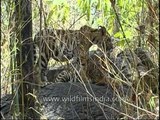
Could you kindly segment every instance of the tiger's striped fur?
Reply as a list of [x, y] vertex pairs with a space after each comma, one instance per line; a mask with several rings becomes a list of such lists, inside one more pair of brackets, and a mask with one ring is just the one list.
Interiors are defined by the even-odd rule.
[[[43, 30], [35, 35], [34, 44], [35, 42], [35, 49], [39, 48], [39, 56], [37, 64], [36, 64], [41, 71], [40, 71], [42, 81], [43, 79], [47, 80], [43, 77], [46, 75], [45, 71], [47, 70], [47, 66], [50, 58], [52, 58], [57, 61], [63, 62], [68, 60], [74, 57], [74, 54], [76, 57], [79, 41], [78, 42], [79, 35], [78, 30], [67, 30], [51, 29], [46, 29], [48, 30]], [[37, 57], [33, 58], [36, 59], [36, 58]]]
[[79, 61], [75, 61], [75, 60], [73, 61], [67, 65], [62, 66], [57, 68], [55, 68], [51, 70], [52, 69], [48, 70], [47, 68], [46, 75], [48, 81], [47, 82], [47, 84], [61, 82], [76, 82], [80, 80], [78, 74], [78, 72], [76, 68], [78, 68], [77, 63]]
[[84, 72], [80, 73], [80, 74], [85, 77], [82, 79], [86, 79], [85, 72], [85, 67], [87, 52], [91, 46], [93, 44], [97, 44], [98, 46], [107, 50], [111, 48], [112, 48], [112, 44], [110, 44], [110, 37], [107, 33], [105, 28], [103, 27], [98, 28], [100, 29], [95, 29], [85, 25], [80, 28], [80, 30], [69, 30], [53, 29], [41, 30], [43, 31], [37, 33], [35, 36], [34, 42], [36, 47], [36, 44], [40, 51], [39, 53], [40, 53], [38, 61], [39, 65], [38, 66], [40, 70], [41, 78], [44, 79], [41, 77], [45, 76], [45, 70], [47, 69], [47, 65], [50, 58], [52, 58], [56, 60], [57, 61], [63, 62], [75, 57], [77, 60], [78, 58], [80, 62], [77, 64], [81, 64], [78, 66], [83, 68], [77, 68], [77, 70], [83, 69]]

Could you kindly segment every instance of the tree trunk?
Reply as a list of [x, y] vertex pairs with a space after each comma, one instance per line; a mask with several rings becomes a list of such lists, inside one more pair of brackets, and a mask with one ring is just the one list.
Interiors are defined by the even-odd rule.
[[[16, 20], [15, 18], [16, 26], [18, 28], [16, 28], [17, 46], [18, 50], [17, 51], [16, 62], [17, 60], [17, 66], [19, 70], [19, 72], [17, 76], [19, 85], [18, 90], [19, 106], [20, 114], [21, 112], [20, 116], [17, 116], [21, 119], [26, 119], [35, 118], [34, 112], [29, 108], [35, 108], [34, 101], [35, 100], [31, 99], [33, 92], [34, 87], [33, 83], [35, 83], [33, 77], [33, 50], [32, 31], [32, 13], [31, 0], [16, 0], [15, 3], [15, 10]], [[30, 93], [32, 94], [27, 94]]]

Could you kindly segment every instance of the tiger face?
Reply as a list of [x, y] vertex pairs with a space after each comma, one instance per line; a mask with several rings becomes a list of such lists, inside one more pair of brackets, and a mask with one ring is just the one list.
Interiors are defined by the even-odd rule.
[[80, 56], [82, 68], [81, 75], [83, 80], [86, 81], [88, 78], [86, 74], [88, 73], [85, 73], [89, 70], [87, 70], [88, 64], [87, 66], [88, 54], [89, 49], [93, 44], [97, 44], [98, 47], [105, 52], [106, 52], [112, 49], [113, 47], [110, 35], [107, 32], [104, 26], [103, 28], [102, 26], [97, 29], [95, 29], [85, 25], [80, 28], [81, 37], [80, 44]]
[[82, 38], [81, 38], [82, 40], [80, 42], [83, 47], [85, 46], [85, 48], [83, 49], [88, 50], [93, 44], [97, 44], [99, 48], [100, 48], [105, 51], [105, 52], [110, 50], [114, 48], [113, 47], [110, 35], [109, 34], [106, 30], [105, 27], [101, 26], [97, 29], [92, 28], [86, 25], [84, 27], [83, 25], [80, 29], [81, 35], [82, 33]]

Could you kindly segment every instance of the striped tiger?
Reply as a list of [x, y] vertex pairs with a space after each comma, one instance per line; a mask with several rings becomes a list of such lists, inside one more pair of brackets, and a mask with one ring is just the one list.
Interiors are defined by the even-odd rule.
[[48, 84], [53, 83], [65, 82], [69, 82], [69, 81], [73, 82], [73, 79], [74, 77], [71, 71], [68, 70], [70, 69], [58, 69], [54, 70], [47, 70], [46, 74], [47, 80], [47, 82]]
[[[38, 47], [39, 51], [39, 57], [37, 62], [36, 67], [40, 69], [41, 79], [43, 81], [47, 81], [46, 74], [47, 66], [50, 58], [52, 58], [57, 61], [64, 62], [74, 57], [74, 54], [76, 57], [78, 46], [79, 31], [77, 30], [68, 30], [52, 29], [45, 29], [47, 30], [42, 30], [42, 31], [37, 33], [35, 36], [34, 40], [35, 54], [37, 50]], [[36, 62], [37, 57], [36, 54], [34, 59]]]
[[[83, 26], [78, 30], [72, 30], [52, 29], [45, 29], [39, 32], [35, 35], [34, 41], [35, 51], [38, 48], [40, 52], [37, 64], [36, 65], [40, 70], [41, 78], [42, 80], [46, 80], [46, 78], [44, 78], [48, 63], [50, 58], [52, 58], [57, 61], [62, 62], [67, 61], [73, 58], [75, 58], [79, 60], [80, 61], [79, 64], [81, 64], [84, 69], [85, 69], [85, 65], [86, 61], [85, 59], [87, 55], [87, 51], [88, 51], [92, 44], [96, 44], [100, 47], [105, 49], [106, 50], [112, 48], [112, 44], [110, 44], [110, 38], [109, 34], [107, 34], [105, 27], [101, 27], [97, 29], [92, 28], [86, 25], [84, 26]], [[83, 75], [81, 76], [85, 76], [85, 72], [81, 74]], [[77, 68], [77, 70], [81, 69], [82, 68]], [[35, 59], [37, 58], [36, 56]]]
[[71, 61], [73, 62], [67, 65], [64, 65], [60, 67], [48, 70], [50, 69], [47, 69], [46, 72], [47, 81], [44, 85], [52, 84], [52, 83], [67, 82], [76, 82], [80, 80], [77, 74], [76, 70], [77, 66], [75, 65], [79, 65], [77, 63], [77, 61]]
[[55, 82], [77, 82], [81, 80], [81, 78], [79, 77], [81, 77], [79, 73], [80, 71], [79, 67], [80, 68], [81, 68], [80, 64], [81, 64], [79, 60], [77, 59], [75, 59], [71, 61], [63, 71], [59, 73], [55, 79]]
[[76, 82], [80, 81], [79, 75], [74, 71], [70, 69], [65, 69], [67, 70], [64, 70], [57, 75], [59, 76], [56, 77], [54, 82], [57, 82], [55, 83], [60, 82]]

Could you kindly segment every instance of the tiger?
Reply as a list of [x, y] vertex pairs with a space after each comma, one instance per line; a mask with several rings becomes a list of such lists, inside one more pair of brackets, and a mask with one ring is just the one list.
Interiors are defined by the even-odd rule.
[[[73, 58], [75, 54], [77, 54], [76, 50], [78, 46], [77, 45], [79, 44], [77, 39], [79, 38], [78, 34], [78, 30], [69, 30], [53, 29], [44, 29], [36, 34], [34, 38], [34, 61], [36, 61], [37, 60], [37, 62], [34, 63], [36, 67], [40, 69], [40, 73], [42, 81], [47, 81], [46, 77], [45, 79], [46, 74], [47, 66], [50, 58], [52, 58], [57, 61], [64, 62], [68, 60], [69, 59]], [[36, 55], [35, 55], [37, 51], [37, 47], [39, 50], [39, 56], [38, 61]]]
[[51, 70], [47, 70], [46, 77], [47, 75], [47, 84], [54, 83], [69, 82], [78, 82], [80, 80], [76, 72], [75, 73], [75, 69], [72, 67], [76, 67], [76, 65], [73, 61], [71, 64], [63, 66], [63, 68], [59, 67], [61, 68]]
[[[90, 80], [87, 76], [88, 69], [89, 65], [88, 67], [89, 53], [89, 49], [91, 46], [96, 44], [97, 45], [99, 50], [103, 51], [105, 54], [109, 55], [109, 54], [112, 50], [113, 48], [112, 39], [108, 32], [106, 31], [105, 27], [101, 26], [99, 26], [99, 29], [95, 31], [96, 30], [90, 30], [93, 31], [94, 31], [90, 36], [89, 40], [85, 41], [82, 41], [81, 45], [80, 43], [80, 52], [81, 64], [82, 70], [80, 72], [80, 77], [83, 77], [81, 78], [84, 82], [88, 82]], [[90, 31], [89, 28], [87, 31]], [[91, 80], [90, 82], [92, 82]]]
[[46, 81], [47, 84], [54, 83], [69, 82], [75, 82], [76, 79], [75, 78], [73, 73], [68, 69], [62, 68], [64, 69], [58, 69], [48, 70], [46, 71], [47, 83]]
[[[110, 71], [111, 64], [108, 62], [106, 57], [103, 51], [97, 50], [91, 50], [90, 52], [89, 50], [86, 57], [88, 57], [86, 61], [87, 62], [86, 64], [87, 72], [86, 70], [87, 81], [84, 82], [87, 82], [99, 85], [103, 85], [107, 83], [107, 81], [111, 80], [111, 73], [107, 71]], [[49, 82], [47, 83], [49, 84], [53, 83], [70, 82], [81, 82], [80, 75], [76, 73], [73, 67], [75, 67], [76, 61], [72, 61], [69, 68], [58, 69], [53, 71], [54, 70], [50, 70], [47, 74], [47, 78]], [[110, 59], [109, 57], [108, 59]], [[55, 74], [56, 73], [58, 74]]]
[[89, 52], [87, 62], [87, 72], [86, 74], [88, 79], [90, 79], [92, 83], [99, 85], [105, 85], [105, 84], [109, 82], [107, 81], [111, 81], [112, 77], [112, 75], [110, 71], [112, 67], [109, 61], [110, 59], [110, 57], [102, 51], [100, 50], [93, 50]]
[[[38, 47], [40, 52], [39, 53], [39, 57], [36, 65], [40, 70], [41, 79], [46, 81], [45, 74], [46, 69], [47, 71], [47, 66], [50, 58], [52, 58], [57, 61], [62, 62], [68, 61], [69, 60], [73, 58], [77, 59], [79, 66], [78, 70], [82, 69], [80, 73], [82, 77], [83, 76], [85, 77], [81, 79], [86, 79], [85, 70], [86, 72], [85, 67], [87, 52], [89, 49], [93, 44], [97, 44], [100, 48], [105, 48], [103, 49], [107, 50], [112, 48], [112, 44], [110, 42], [110, 37], [105, 28], [105, 27], [100, 26], [98, 29], [92, 28], [86, 25], [84, 25], [78, 30], [73, 30], [53, 29], [46, 29], [42, 30], [35, 35], [34, 40], [34, 48]], [[37, 57], [33, 58], [36, 59]]]

